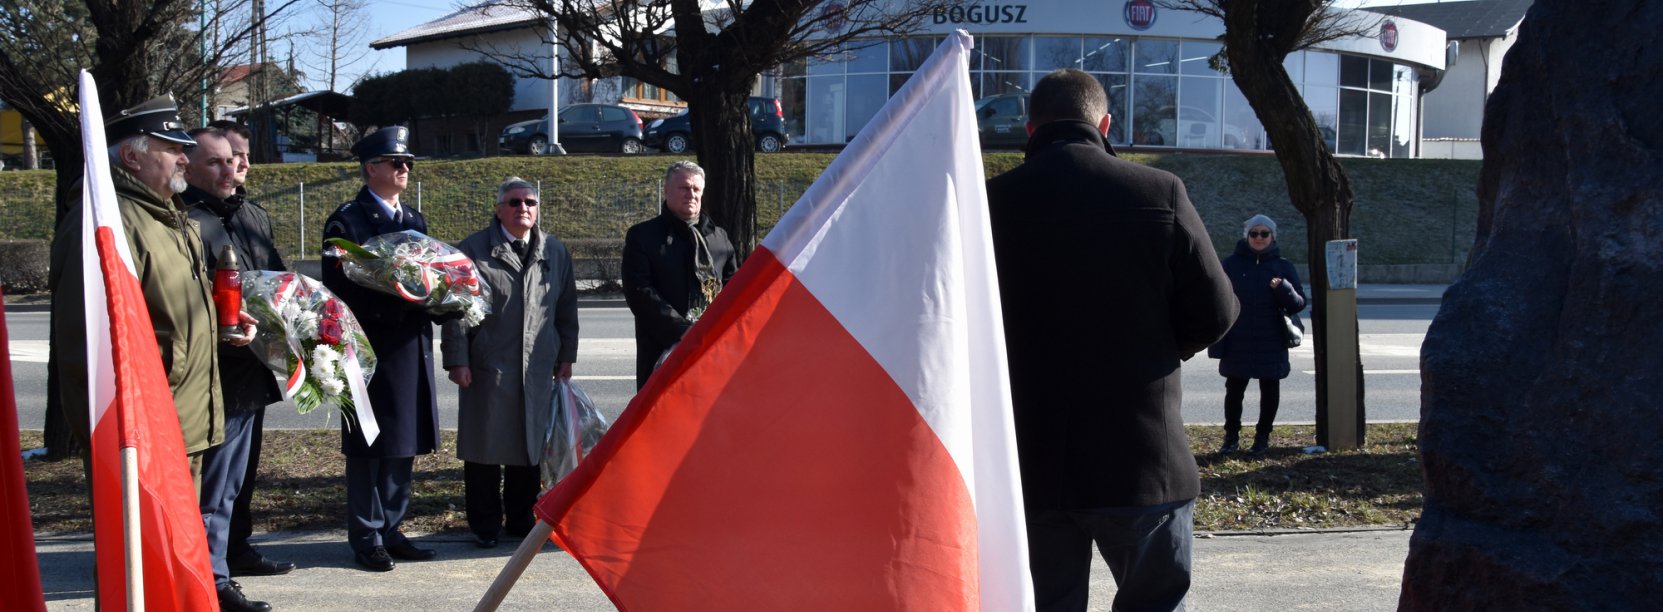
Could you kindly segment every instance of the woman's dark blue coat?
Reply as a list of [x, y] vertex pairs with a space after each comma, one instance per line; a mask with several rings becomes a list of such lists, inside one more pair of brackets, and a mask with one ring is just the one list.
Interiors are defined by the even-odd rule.
[[[1209, 357], [1220, 359], [1219, 370], [1221, 375], [1232, 378], [1283, 379], [1290, 374], [1289, 357], [1284, 338], [1282, 313], [1293, 314], [1305, 309], [1306, 301], [1297, 271], [1292, 263], [1280, 257], [1278, 245], [1274, 243], [1262, 253], [1254, 253], [1245, 238], [1238, 242], [1233, 254], [1222, 262], [1240, 304], [1240, 314], [1226, 336], [1207, 350]], [[1271, 280], [1277, 277], [1283, 278], [1285, 282], [1272, 289]]]

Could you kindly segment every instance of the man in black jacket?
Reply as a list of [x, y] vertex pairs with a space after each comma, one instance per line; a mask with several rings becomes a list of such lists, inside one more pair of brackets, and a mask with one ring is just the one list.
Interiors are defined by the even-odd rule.
[[642, 388], [664, 354], [678, 342], [737, 270], [738, 262], [726, 232], [700, 211], [705, 173], [697, 164], [686, 160], [674, 162], [667, 170], [664, 181], [664, 205], [659, 216], [631, 227], [626, 234], [622, 263], [622, 280], [626, 300], [634, 316], [637, 354], [637, 388]]
[[[234, 504], [245, 483], [256, 419], [266, 406], [282, 400], [273, 372], [248, 347], [220, 343], [218, 350], [221, 389], [225, 405], [224, 444], [211, 448], [204, 454], [199, 502], [221, 609], [228, 611], [269, 611], [267, 603], [245, 599], [237, 582], [231, 580], [227, 563], [228, 530]], [[231, 245], [242, 271], [285, 269], [273, 242], [269, 218], [264, 209], [245, 201], [238, 192], [236, 177], [238, 164], [225, 131], [213, 128], [200, 128], [189, 133], [199, 144], [188, 153], [187, 190], [181, 194], [191, 219], [198, 223], [209, 269], [215, 269], [224, 248]]]
[[[231, 577], [281, 575], [292, 571], [295, 566], [290, 562], [273, 560], [264, 556], [249, 543], [252, 530], [251, 502], [257, 483], [258, 466], [263, 444], [263, 422], [266, 411], [263, 406], [254, 410], [249, 437], [247, 461], [241, 488], [232, 507], [225, 555]], [[247, 197], [245, 185], [250, 165], [250, 129], [232, 120], [215, 120], [208, 127], [222, 130], [236, 164], [234, 176], [235, 193], [225, 201], [241, 200], [242, 204], [234, 209], [227, 226], [235, 233], [247, 231], [245, 242], [264, 244], [262, 251], [252, 259], [245, 255], [242, 260], [244, 270], [287, 270], [273, 242], [270, 220], [265, 210]], [[264, 390], [255, 389], [250, 393], [263, 394]], [[227, 403], [231, 402], [227, 384]], [[274, 385], [270, 392], [280, 393]]]
[[1105, 141], [1111, 123], [1103, 88], [1090, 74], [1066, 68], [1047, 75], [1032, 90], [1030, 135], [1024, 164], [988, 182], [990, 214], [1002, 302], [1035, 596], [1039, 610], [1085, 610], [1087, 602], [1091, 545], [1094, 541], [1118, 581], [1115, 610], [1181, 610], [1190, 580], [1193, 509], [1200, 482], [1181, 416], [1180, 363], [1225, 335], [1237, 313], [1237, 304], [1208, 235], [1180, 180], [1169, 173], [1117, 159]]

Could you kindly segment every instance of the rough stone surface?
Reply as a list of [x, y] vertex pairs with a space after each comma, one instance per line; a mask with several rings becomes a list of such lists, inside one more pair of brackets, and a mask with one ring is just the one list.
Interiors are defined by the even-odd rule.
[[1413, 536], [1403, 578], [1400, 610], [1611, 610], [1652, 608], [1663, 589], [1663, 343], [1663, 111], [1663, 46], [1653, 42], [1663, 27], [1663, 2], [1536, 0], [1486, 110], [1478, 235], [1470, 268], [1445, 295], [1423, 346], [1420, 445], [1426, 481], [1425, 512]]

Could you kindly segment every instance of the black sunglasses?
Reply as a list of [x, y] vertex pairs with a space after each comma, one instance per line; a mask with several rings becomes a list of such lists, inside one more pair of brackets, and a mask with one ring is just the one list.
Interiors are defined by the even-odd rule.
[[401, 168], [408, 170], [413, 169], [413, 160], [398, 158], [383, 158], [370, 162], [373, 163], [384, 163], [396, 169]]
[[1268, 238], [1272, 236], [1272, 233], [1268, 231], [1248, 231], [1248, 236], [1252, 238]]
[[539, 201], [532, 198], [511, 198], [502, 202], [502, 205], [517, 207], [522, 205], [527, 208], [539, 206]]

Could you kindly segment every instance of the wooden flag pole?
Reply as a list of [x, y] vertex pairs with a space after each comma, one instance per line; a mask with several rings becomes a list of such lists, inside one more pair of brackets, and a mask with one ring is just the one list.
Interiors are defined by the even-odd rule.
[[552, 525], [540, 519], [523, 541], [474, 609], [475, 612], [495, 612], [509, 592], [542, 547], [544, 543], [548, 542], [553, 530]]
[[142, 532], [139, 497], [137, 448], [125, 447], [121, 449], [122, 455], [122, 498], [125, 551], [127, 609], [132, 612], [142, 612], [145, 607], [143, 586], [144, 578], [142, 560]]

